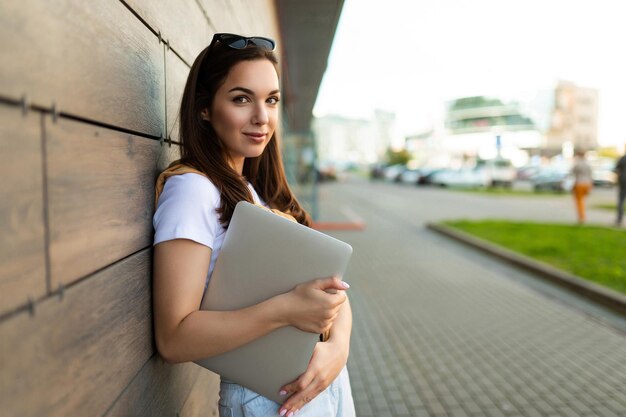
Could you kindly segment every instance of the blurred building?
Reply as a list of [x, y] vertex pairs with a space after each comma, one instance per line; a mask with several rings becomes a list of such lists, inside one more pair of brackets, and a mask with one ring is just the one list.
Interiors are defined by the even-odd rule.
[[597, 148], [598, 144], [597, 134], [598, 116], [598, 93], [596, 89], [581, 87], [570, 82], [560, 81], [554, 91], [554, 103], [550, 115], [550, 125], [546, 133], [546, 150], [553, 153], [559, 153], [564, 145], [588, 150]]
[[401, 143], [396, 142], [397, 134], [396, 117], [395, 113], [377, 109], [374, 113], [374, 119], [373, 121], [375, 125], [377, 136], [375, 147], [377, 155], [381, 156], [385, 154], [389, 148], [401, 148]]
[[518, 165], [523, 164], [533, 155], [553, 156], [574, 148], [582, 148], [588, 150], [597, 148], [598, 100], [598, 93], [596, 89], [580, 87], [571, 82], [559, 81], [554, 88], [538, 92], [534, 100], [524, 104], [516, 102], [506, 103], [499, 99], [483, 96], [464, 97], [453, 100], [447, 106], [443, 127], [410, 136], [405, 139], [406, 147], [413, 154], [417, 163], [430, 163], [436, 156], [439, 161], [463, 161], [494, 158], [499, 155], [512, 160]]
[[314, 119], [313, 128], [316, 137], [318, 161], [322, 165], [332, 164], [338, 166], [349, 164], [365, 164], [375, 162], [377, 157], [376, 148], [376, 131], [372, 121], [364, 119], [351, 119], [334, 115]]
[[523, 113], [518, 103], [504, 103], [500, 99], [481, 96], [459, 98], [452, 101], [448, 106], [444, 123], [444, 133], [438, 141], [438, 145], [454, 155], [466, 158], [478, 158], [489, 159], [500, 155], [523, 163], [528, 155], [538, 151], [544, 144], [544, 138], [542, 132], [528, 116]]
[[322, 166], [332, 165], [339, 168], [351, 165], [366, 165], [383, 160], [387, 151], [394, 143], [396, 135], [396, 121], [394, 113], [376, 110], [373, 119], [355, 119], [334, 115], [315, 118], [313, 122], [313, 129], [316, 139], [317, 146], [318, 164]]
[[450, 105], [445, 122], [445, 126], [451, 134], [456, 135], [471, 133], [491, 132], [494, 128], [498, 128], [502, 131], [512, 131], [535, 130], [535, 126], [532, 120], [522, 114], [517, 103], [504, 104], [502, 101], [496, 98], [489, 98], [480, 96], [455, 99]]

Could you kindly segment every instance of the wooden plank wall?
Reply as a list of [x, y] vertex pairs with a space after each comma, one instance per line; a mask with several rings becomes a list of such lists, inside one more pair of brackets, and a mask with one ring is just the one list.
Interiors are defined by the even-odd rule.
[[151, 279], [153, 184], [158, 173], [179, 155], [177, 111], [190, 64], [216, 31], [278, 37], [274, 0], [182, 0], [158, 2], [147, 0], [105, 0], [89, 2], [78, 0], [3, 0], [0, 4], [0, 162], [0, 322], [0, 415], [5, 416], [217, 416], [218, 377], [194, 364], [168, 365], [156, 353], [152, 334]]

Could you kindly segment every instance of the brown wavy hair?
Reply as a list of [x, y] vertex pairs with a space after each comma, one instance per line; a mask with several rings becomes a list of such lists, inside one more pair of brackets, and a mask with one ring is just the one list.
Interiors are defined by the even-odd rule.
[[262, 49], [252, 44], [243, 49], [234, 49], [217, 42], [211, 47], [205, 48], [193, 62], [185, 87], [181, 103], [180, 116], [181, 163], [191, 166], [205, 174], [219, 190], [221, 197], [221, 205], [218, 211], [221, 223], [227, 226], [230, 221], [236, 204], [241, 201], [254, 202], [246, 181], [250, 182], [260, 196], [270, 207], [292, 215], [300, 223], [310, 227], [312, 222], [310, 217], [295, 198], [287, 182], [282, 160], [278, 138], [275, 130], [261, 156], [245, 159], [242, 177], [229, 165], [227, 151], [222, 142], [218, 137], [210, 122], [201, 118], [201, 111], [206, 108], [211, 108], [216, 92], [223, 83], [232, 67], [240, 62], [265, 59], [272, 62], [278, 74], [278, 61], [273, 52]]

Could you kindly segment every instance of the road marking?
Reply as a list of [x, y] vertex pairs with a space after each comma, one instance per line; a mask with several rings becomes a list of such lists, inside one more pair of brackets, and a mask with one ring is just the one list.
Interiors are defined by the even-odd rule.
[[314, 222], [312, 227], [316, 230], [322, 231], [341, 230], [364, 230], [366, 225], [365, 221], [359, 216], [350, 208], [344, 205], [340, 209], [339, 211], [346, 216], [349, 220], [348, 222]]

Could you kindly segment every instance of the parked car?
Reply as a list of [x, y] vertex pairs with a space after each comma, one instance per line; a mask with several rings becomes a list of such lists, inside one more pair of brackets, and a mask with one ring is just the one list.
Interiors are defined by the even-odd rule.
[[317, 164], [315, 171], [317, 180], [319, 182], [337, 181], [338, 177], [338, 173], [335, 164], [327, 162], [320, 163]]
[[617, 176], [614, 170], [615, 168], [615, 160], [607, 158], [598, 158], [600, 159], [589, 161], [592, 168], [592, 177], [594, 186], [607, 187], [611, 187], [617, 184]]
[[374, 180], [375, 179], [380, 179], [384, 178], [384, 171], [385, 165], [383, 164], [377, 163], [379, 164], [375, 164], [370, 167], [370, 178]]
[[617, 182], [617, 175], [612, 169], [599, 168], [592, 170], [592, 177], [594, 186], [607, 187], [613, 187]]
[[322, 168], [317, 168], [315, 172], [316, 172], [317, 183], [318, 182], [325, 182], [336, 181], [337, 179], [337, 174], [336, 170], [332, 167], [326, 167]]
[[388, 166], [383, 169], [383, 177], [386, 181], [395, 182], [400, 174], [406, 169], [406, 166], [402, 164], [395, 164], [397, 165], [392, 165]]
[[432, 179], [432, 183], [444, 187], [487, 187], [490, 183], [490, 179], [485, 171], [485, 170], [477, 168], [463, 168], [455, 170], [443, 170], [435, 174]]
[[531, 177], [535, 175], [539, 172], [541, 168], [539, 166], [533, 165], [526, 165], [528, 166], [524, 166], [517, 169], [517, 175], [516, 179], [519, 180], [524, 181], [528, 181], [532, 178]]
[[417, 184], [418, 180], [420, 176], [420, 171], [416, 169], [406, 169], [398, 175], [397, 180], [399, 182], [405, 184]]
[[574, 180], [569, 171], [569, 170], [561, 168], [553, 168], [549, 167], [541, 169], [538, 173], [531, 177], [531, 181], [533, 185], [533, 189], [538, 192], [543, 191], [568, 192], [572, 189]]
[[484, 160], [478, 160], [476, 167], [477, 170], [482, 170], [487, 178], [488, 185], [493, 187], [498, 186], [503, 186], [508, 188], [512, 187], [513, 183], [517, 177], [517, 171], [510, 160], [502, 158], [494, 158], [496, 159]]
[[420, 171], [419, 177], [417, 181], [418, 186], [419, 185], [433, 185], [432, 181], [436, 176], [439, 172], [444, 171], [444, 169], [438, 168], [421, 168]]

